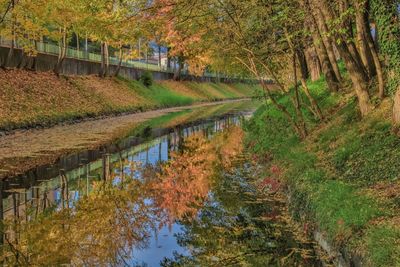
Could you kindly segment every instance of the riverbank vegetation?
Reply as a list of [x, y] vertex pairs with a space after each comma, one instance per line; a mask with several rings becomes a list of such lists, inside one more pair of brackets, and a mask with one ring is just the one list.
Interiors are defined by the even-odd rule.
[[[271, 105], [265, 105], [259, 109], [246, 127], [248, 134], [248, 144], [260, 163], [266, 165], [276, 165], [284, 170], [283, 180], [288, 184], [291, 210], [296, 219], [302, 222], [310, 235], [317, 231], [321, 232], [334, 248], [343, 252], [352, 260], [360, 257], [364, 266], [397, 266], [400, 262], [400, 236], [399, 219], [400, 209], [399, 196], [400, 138], [392, 132], [391, 119], [391, 102], [386, 100], [366, 118], [362, 119], [356, 108], [357, 101], [349, 88], [342, 90], [341, 94], [330, 95], [327, 99], [325, 93], [327, 88], [323, 80], [307, 84], [323, 109], [329, 116], [329, 121], [322, 124], [316, 124], [312, 114], [304, 108], [305, 119], [310, 122], [310, 133], [307, 139], [301, 140], [292, 129], [288, 128], [287, 121], [277, 108]], [[286, 107], [290, 107], [289, 97], [279, 97], [278, 102]], [[301, 94], [302, 100], [307, 96]]]
[[0, 71], [0, 130], [9, 130], [19, 128], [38, 126], [50, 126], [60, 122], [79, 120], [89, 117], [96, 117], [131, 112], [138, 112], [150, 110], [178, 106], [190, 105], [195, 103], [251, 97], [258, 86], [249, 84], [234, 84], [183, 82], [167, 81], [155, 82], [149, 87], [144, 86], [141, 82], [115, 78], [101, 79], [94, 76], [70, 76], [58, 77], [51, 73], [36, 73], [24, 71]]

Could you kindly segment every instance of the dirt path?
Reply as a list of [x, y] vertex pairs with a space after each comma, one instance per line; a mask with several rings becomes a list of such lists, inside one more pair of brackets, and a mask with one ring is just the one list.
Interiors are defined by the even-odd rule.
[[244, 101], [245, 100], [230, 100], [192, 105], [193, 106], [176, 107], [108, 118], [84, 122], [62, 126], [57, 126], [46, 129], [42, 129], [20, 130], [0, 138], [0, 178], [19, 174], [42, 164], [49, 163], [54, 161], [63, 154], [81, 149], [88, 149], [96, 147], [103, 143], [109, 142], [122, 135], [139, 123], [170, 113], [190, 109]]

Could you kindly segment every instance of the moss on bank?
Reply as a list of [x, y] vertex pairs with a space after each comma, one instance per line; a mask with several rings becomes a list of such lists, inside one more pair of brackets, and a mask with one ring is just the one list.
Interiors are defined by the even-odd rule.
[[[304, 142], [297, 138], [280, 112], [271, 105], [264, 105], [256, 112], [254, 117], [246, 126], [249, 146], [259, 159], [264, 160], [265, 164], [277, 164], [285, 170], [285, 179], [291, 190], [291, 207], [297, 220], [313, 222], [313, 226], [323, 232], [326, 238], [340, 250], [360, 255], [365, 266], [400, 266], [400, 138], [392, 133], [390, 121], [390, 101], [386, 100], [378, 106], [372, 114], [361, 120], [357, 108], [356, 100], [351, 93], [329, 94], [323, 80], [310, 84], [310, 88], [318, 100], [330, 121], [318, 125], [306, 109], [304, 113], [309, 124], [311, 134]], [[288, 106], [289, 101], [288, 97], [281, 97], [280, 103]]]
[[147, 87], [137, 81], [131, 81], [119, 78], [113, 78], [101, 79], [95, 76], [70, 76], [58, 77], [51, 73], [37, 73], [17, 70], [9, 71], [0, 70], [0, 131], [37, 126], [49, 126], [60, 122], [77, 120], [89, 117], [95, 117], [130, 112], [138, 112], [153, 109], [187, 105], [199, 102], [203, 102], [248, 97], [252, 96], [257, 86], [245, 84], [221, 84], [165, 81], [155, 83], [151, 86]]

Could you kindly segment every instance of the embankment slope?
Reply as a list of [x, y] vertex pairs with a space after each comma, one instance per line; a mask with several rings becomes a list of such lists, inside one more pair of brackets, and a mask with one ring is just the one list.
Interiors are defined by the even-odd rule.
[[169, 107], [189, 105], [201, 102], [208, 102], [220, 100], [244, 98], [252, 96], [257, 86], [246, 84], [201, 83], [184, 81], [182, 82], [168, 81], [154, 82], [152, 86], [146, 87], [138, 81], [132, 81], [119, 78], [108, 78], [102, 79], [95, 76], [64, 76], [58, 77], [51, 73], [38, 73], [19, 70], [0, 71], [0, 131], [4, 131], [37, 126], [50, 126], [60, 122], [78, 120], [83, 118], [113, 115], [128, 112], [130, 113]]

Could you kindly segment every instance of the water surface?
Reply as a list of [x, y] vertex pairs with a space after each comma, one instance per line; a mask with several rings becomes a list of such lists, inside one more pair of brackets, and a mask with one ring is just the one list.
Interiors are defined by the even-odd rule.
[[292, 228], [288, 227], [286, 206], [281, 197], [273, 197], [259, 188], [259, 169], [248, 162], [246, 155], [235, 155], [231, 158], [223, 158], [237, 148], [235, 143], [242, 121], [250, 116], [254, 108], [228, 109], [203, 117], [195, 116], [190, 119], [190, 113], [168, 115], [135, 127], [116, 140], [95, 149], [81, 151], [63, 156], [53, 164], [40, 166], [16, 177], [11, 177], [1, 182], [2, 212], [4, 226], [2, 262], [19, 265], [57, 265], [164, 266], [318, 266], [312, 244], [298, 238]]

